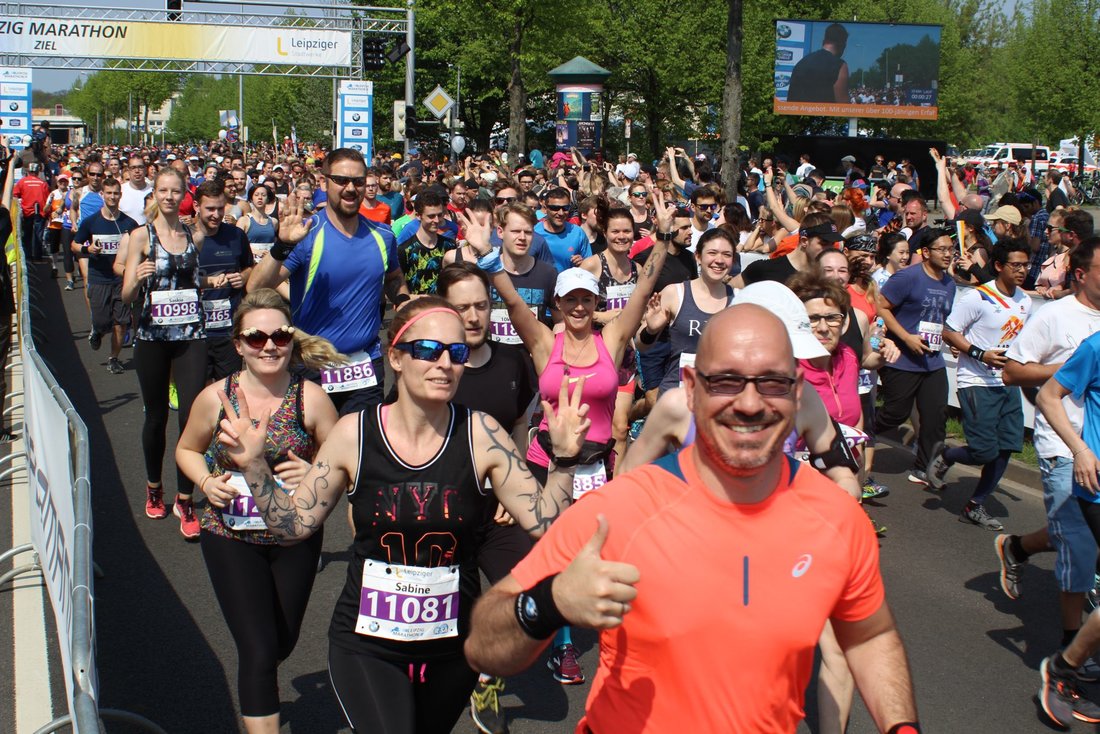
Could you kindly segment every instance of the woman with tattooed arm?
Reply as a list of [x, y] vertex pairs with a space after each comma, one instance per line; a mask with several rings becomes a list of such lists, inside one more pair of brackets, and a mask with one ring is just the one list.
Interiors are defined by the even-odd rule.
[[293, 329], [286, 301], [274, 290], [262, 289], [246, 295], [235, 312], [232, 330], [234, 345], [242, 357], [243, 370], [206, 387], [195, 400], [176, 452], [177, 465], [205, 494], [209, 502], [200, 519], [200, 546], [214, 590], [238, 650], [238, 690], [244, 726], [248, 734], [274, 734], [280, 730], [277, 664], [288, 657], [295, 645], [314, 581], [323, 538], [320, 531], [300, 544], [283, 547], [265, 527], [242, 475], [214, 435], [226, 413], [221, 400], [230, 403], [230, 416], [238, 399], [268, 414], [262, 457], [285, 491], [293, 491], [308, 469], [316, 451], [335, 425], [339, 415], [320, 386], [290, 374], [292, 364], [320, 368], [341, 359], [329, 341]]
[[295, 489], [280, 487], [261, 453], [269, 419], [266, 411], [254, 423], [247, 400], [238, 398], [239, 411], [223, 396], [226, 415], [219, 438], [251, 487], [259, 512], [273, 535], [286, 545], [304, 540], [319, 530], [344, 493], [350, 502], [355, 531], [348, 577], [330, 623], [329, 672], [343, 712], [354, 731], [450, 732], [466, 704], [478, 677], [462, 656], [473, 602], [480, 593], [477, 559], [478, 534], [492, 492], [517, 523], [537, 538], [572, 501], [573, 470], [588, 428], [587, 407], [580, 404], [583, 380], [570, 393], [564, 380], [554, 408], [544, 402], [556, 462], [544, 487], [535, 480], [506, 430], [489, 416], [451, 403], [469, 354], [464, 323], [456, 310], [443, 299], [426, 295], [398, 310], [390, 327], [388, 359], [398, 387], [398, 401], [341, 418], [318, 453], [308, 473]]

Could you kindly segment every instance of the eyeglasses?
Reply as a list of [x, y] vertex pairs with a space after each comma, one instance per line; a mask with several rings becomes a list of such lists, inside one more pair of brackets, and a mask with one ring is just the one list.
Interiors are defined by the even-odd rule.
[[468, 345], [464, 343], [445, 344], [436, 340], [424, 339], [419, 339], [396, 344], [392, 347], [411, 355], [413, 359], [432, 362], [438, 361], [444, 351], [448, 352], [452, 363], [459, 364], [464, 364], [469, 360], [470, 350]]
[[374, 188], [378, 188], [378, 183], [376, 182], [374, 183], [368, 183], [364, 184], [365, 188], [371, 189]]
[[289, 326], [284, 326], [276, 329], [270, 334], [256, 328], [252, 328], [242, 331], [238, 337], [253, 349], [260, 350], [264, 348], [269, 340], [273, 342], [276, 347], [280, 348], [285, 347], [293, 341], [294, 328]]
[[1065, 228], [1049, 225], [1045, 225], [1045, 231], [1049, 233], [1050, 232], [1055, 231], [1064, 232], [1068, 232], [1069, 230]]
[[326, 178], [340, 187], [345, 187], [350, 184], [357, 188], [364, 188], [366, 185], [366, 176], [347, 176], [331, 174]]
[[518, 197], [495, 197], [494, 201], [497, 206], [500, 206], [510, 204], [516, 201]]
[[636, 198], [644, 198], [647, 196], [647, 192], [643, 191], [638, 191], [640, 192], [632, 192], [629, 196]]
[[744, 391], [747, 384], [751, 383], [755, 385], [757, 391], [761, 396], [774, 397], [781, 397], [789, 395], [797, 382], [795, 378], [778, 375], [771, 375], [754, 377], [732, 374], [720, 374], [708, 375], [696, 369], [696, 374], [701, 380], [706, 390], [712, 394], [723, 395], [737, 395]]
[[809, 315], [808, 318], [811, 326], [815, 326], [823, 321], [828, 325], [832, 327], [842, 326], [845, 316], [846, 315], [839, 313], [829, 313], [827, 314], [817, 314]]
[[569, 205], [555, 205], [547, 204], [545, 207], [546, 210], [554, 212], [561, 212], [569, 210]]
[[1026, 270], [1029, 266], [1029, 262], [1006, 262], [1004, 266], [1018, 270]]
[[931, 247], [927, 249], [931, 252], [934, 252], [943, 255], [950, 255], [955, 253], [955, 247]]

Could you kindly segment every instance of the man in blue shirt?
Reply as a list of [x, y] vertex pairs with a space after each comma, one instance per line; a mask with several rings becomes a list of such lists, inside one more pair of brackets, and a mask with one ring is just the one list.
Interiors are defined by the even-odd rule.
[[534, 233], [544, 236], [554, 258], [556, 268], [559, 273], [571, 267], [576, 267], [586, 258], [592, 255], [587, 236], [581, 228], [568, 222], [571, 198], [568, 190], [561, 188], [554, 188], [547, 193], [545, 199], [546, 217], [534, 227]]
[[302, 203], [293, 193], [281, 208], [278, 239], [269, 254], [255, 268], [246, 290], [275, 286], [289, 279], [295, 326], [312, 335], [324, 337], [349, 358], [348, 364], [309, 376], [319, 382], [332, 399], [343, 416], [382, 401], [383, 366], [379, 335], [384, 294], [396, 306], [409, 299], [409, 293], [399, 264], [396, 241], [389, 227], [372, 222], [358, 213], [365, 194], [367, 166], [360, 152], [346, 148], [333, 151], [324, 161], [328, 204], [323, 211], [304, 220]]
[[909, 418], [915, 403], [919, 417], [918, 451], [913, 469], [909, 472], [909, 481], [925, 485], [929, 484], [926, 472], [935, 445], [946, 438], [945, 412], [948, 386], [945, 362], [942, 355], [944, 322], [951, 311], [956, 289], [954, 281], [948, 271], [957, 249], [950, 238], [951, 231], [931, 226], [920, 233], [917, 244], [924, 261], [896, 272], [882, 288], [879, 313], [902, 353], [894, 364], [880, 369], [884, 403], [876, 416], [875, 434], [879, 434], [898, 427]]

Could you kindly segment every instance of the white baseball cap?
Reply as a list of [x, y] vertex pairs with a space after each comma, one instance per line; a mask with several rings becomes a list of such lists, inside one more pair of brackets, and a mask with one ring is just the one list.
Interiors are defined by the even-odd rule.
[[738, 293], [734, 302], [736, 306], [745, 303], [756, 304], [768, 310], [782, 320], [787, 329], [796, 359], [811, 359], [828, 356], [828, 352], [814, 336], [804, 304], [791, 290], [781, 283], [773, 281], [761, 281], [749, 285]]
[[575, 290], [586, 290], [599, 297], [600, 292], [597, 278], [588, 271], [578, 267], [574, 267], [563, 271], [557, 277], [554, 293], [556, 297], [562, 297]]

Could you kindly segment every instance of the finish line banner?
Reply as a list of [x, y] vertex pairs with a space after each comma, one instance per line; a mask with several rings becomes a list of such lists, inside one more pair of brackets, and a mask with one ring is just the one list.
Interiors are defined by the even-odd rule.
[[258, 28], [177, 23], [125, 22], [98, 20], [38, 20], [0, 14], [0, 46], [5, 54], [28, 56], [54, 56], [100, 58], [125, 58], [190, 61], [263, 63], [307, 66], [351, 66], [351, 32], [286, 27]]

